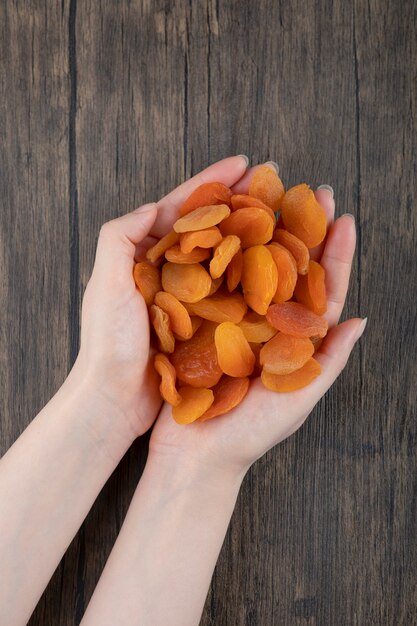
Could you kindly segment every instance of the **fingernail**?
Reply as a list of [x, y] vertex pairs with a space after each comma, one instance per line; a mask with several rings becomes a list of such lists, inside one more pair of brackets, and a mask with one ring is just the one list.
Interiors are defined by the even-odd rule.
[[249, 163], [249, 159], [247, 155], [241, 154], [240, 155], [236, 155], [241, 158], [245, 161], [246, 167], [248, 167]]
[[367, 323], [367, 317], [365, 317], [362, 321], [358, 329], [356, 336], [355, 341], [358, 341], [363, 334], [365, 330]]
[[265, 162], [265, 165], [268, 165], [272, 167], [276, 170], [277, 174], [279, 174], [279, 167], [278, 163], [277, 163], [273, 161], [269, 161]]
[[323, 184], [319, 186], [318, 185], [317, 190], [321, 190], [323, 189], [329, 191], [331, 194], [333, 198], [334, 196], [334, 192], [333, 188], [329, 185], [325, 184]]
[[348, 217], [354, 221], [355, 223], [355, 216], [351, 213], [346, 213], [341, 216], [343, 217]]
[[156, 203], [147, 203], [137, 208], [132, 211], [134, 213], [145, 213], [150, 211], [154, 209], [155, 206], [156, 208]]

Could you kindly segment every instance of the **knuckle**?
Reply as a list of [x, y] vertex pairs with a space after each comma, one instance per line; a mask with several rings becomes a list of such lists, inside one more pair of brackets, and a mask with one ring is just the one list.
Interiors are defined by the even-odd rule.
[[100, 231], [100, 235], [99, 233], [100, 238], [105, 238], [114, 236], [116, 229], [115, 220], [111, 220], [107, 222], [106, 222], [101, 226]]

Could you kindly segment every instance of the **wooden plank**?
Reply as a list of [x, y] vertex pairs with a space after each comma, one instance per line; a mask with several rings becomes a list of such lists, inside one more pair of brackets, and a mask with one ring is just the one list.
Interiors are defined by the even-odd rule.
[[[76, 20], [77, 34], [76, 58], [77, 76], [77, 103], [76, 130], [80, 297], [88, 281], [93, 264], [97, 236], [102, 223], [126, 212], [146, 201], [159, 198], [189, 174], [187, 127], [184, 123], [185, 116], [191, 121], [199, 113], [206, 129], [203, 113], [196, 109], [187, 114], [187, 40], [189, 27], [185, 10], [183, 6], [168, 8], [165, 2], [136, 2], [115, 3], [78, 3]], [[62, 599], [63, 606], [75, 608], [75, 622], [80, 620], [117, 535], [146, 458], [147, 440], [145, 436], [128, 454], [97, 501], [78, 537], [73, 543], [65, 561], [66, 586]], [[60, 613], [61, 620], [67, 619], [65, 610]]]
[[[0, 394], [0, 454], [4, 453], [63, 382], [70, 365], [69, 339], [70, 335], [71, 270], [69, 216], [68, 124], [67, 9], [62, 3], [22, 2], [3, 2], [0, 6], [0, 46], [2, 98], [0, 104], [0, 204], [1, 275], [0, 282], [0, 300], [2, 304], [0, 331], [0, 375], [2, 390]], [[45, 617], [46, 606], [42, 603], [33, 623], [50, 624]], [[54, 599], [59, 597], [60, 582], [58, 577], [52, 585]]]

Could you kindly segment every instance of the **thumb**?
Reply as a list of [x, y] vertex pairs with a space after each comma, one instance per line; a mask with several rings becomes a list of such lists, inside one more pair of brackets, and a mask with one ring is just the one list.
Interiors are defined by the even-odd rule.
[[105, 223], [101, 228], [98, 240], [94, 270], [96, 272], [101, 272], [114, 271], [118, 269], [123, 273], [127, 271], [131, 272], [137, 245], [147, 236], [155, 221], [157, 214], [157, 207], [156, 203], [150, 203], [142, 206], [130, 213]]

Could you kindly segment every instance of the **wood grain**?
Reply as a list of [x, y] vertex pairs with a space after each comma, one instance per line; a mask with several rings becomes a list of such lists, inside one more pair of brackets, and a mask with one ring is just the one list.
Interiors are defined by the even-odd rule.
[[[78, 350], [79, 306], [91, 271], [100, 224], [162, 194], [214, 160], [233, 153], [247, 153], [253, 161], [278, 160], [285, 183], [332, 184], [340, 213], [350, 211], [357, 217], [359, 241], [346, 314], [369, 315], [368, 329], [343, 375], [297, 435], [270, 452], [253, 467], [245, 480], [215, 574], [201, 622], [203, 626], [417, 625], [416, 375], [417, 371], [415, 182], [416, 178], [416, 5], [409, 0], [399, 3], [378, 0], [273, 2], [130, 0], [91, 3], [6, 0], [0, 6], [1, 99], [0, 104], [0, 171], [1, 311], [0, 344], [1, 414], [0, 447], [4, 453], [63, 380]], [[118, 531], [146, 459], [146, 438], [135, 444], [112, 476], [69, 549], [30, 622], [32, 626], [78, 625]]]

